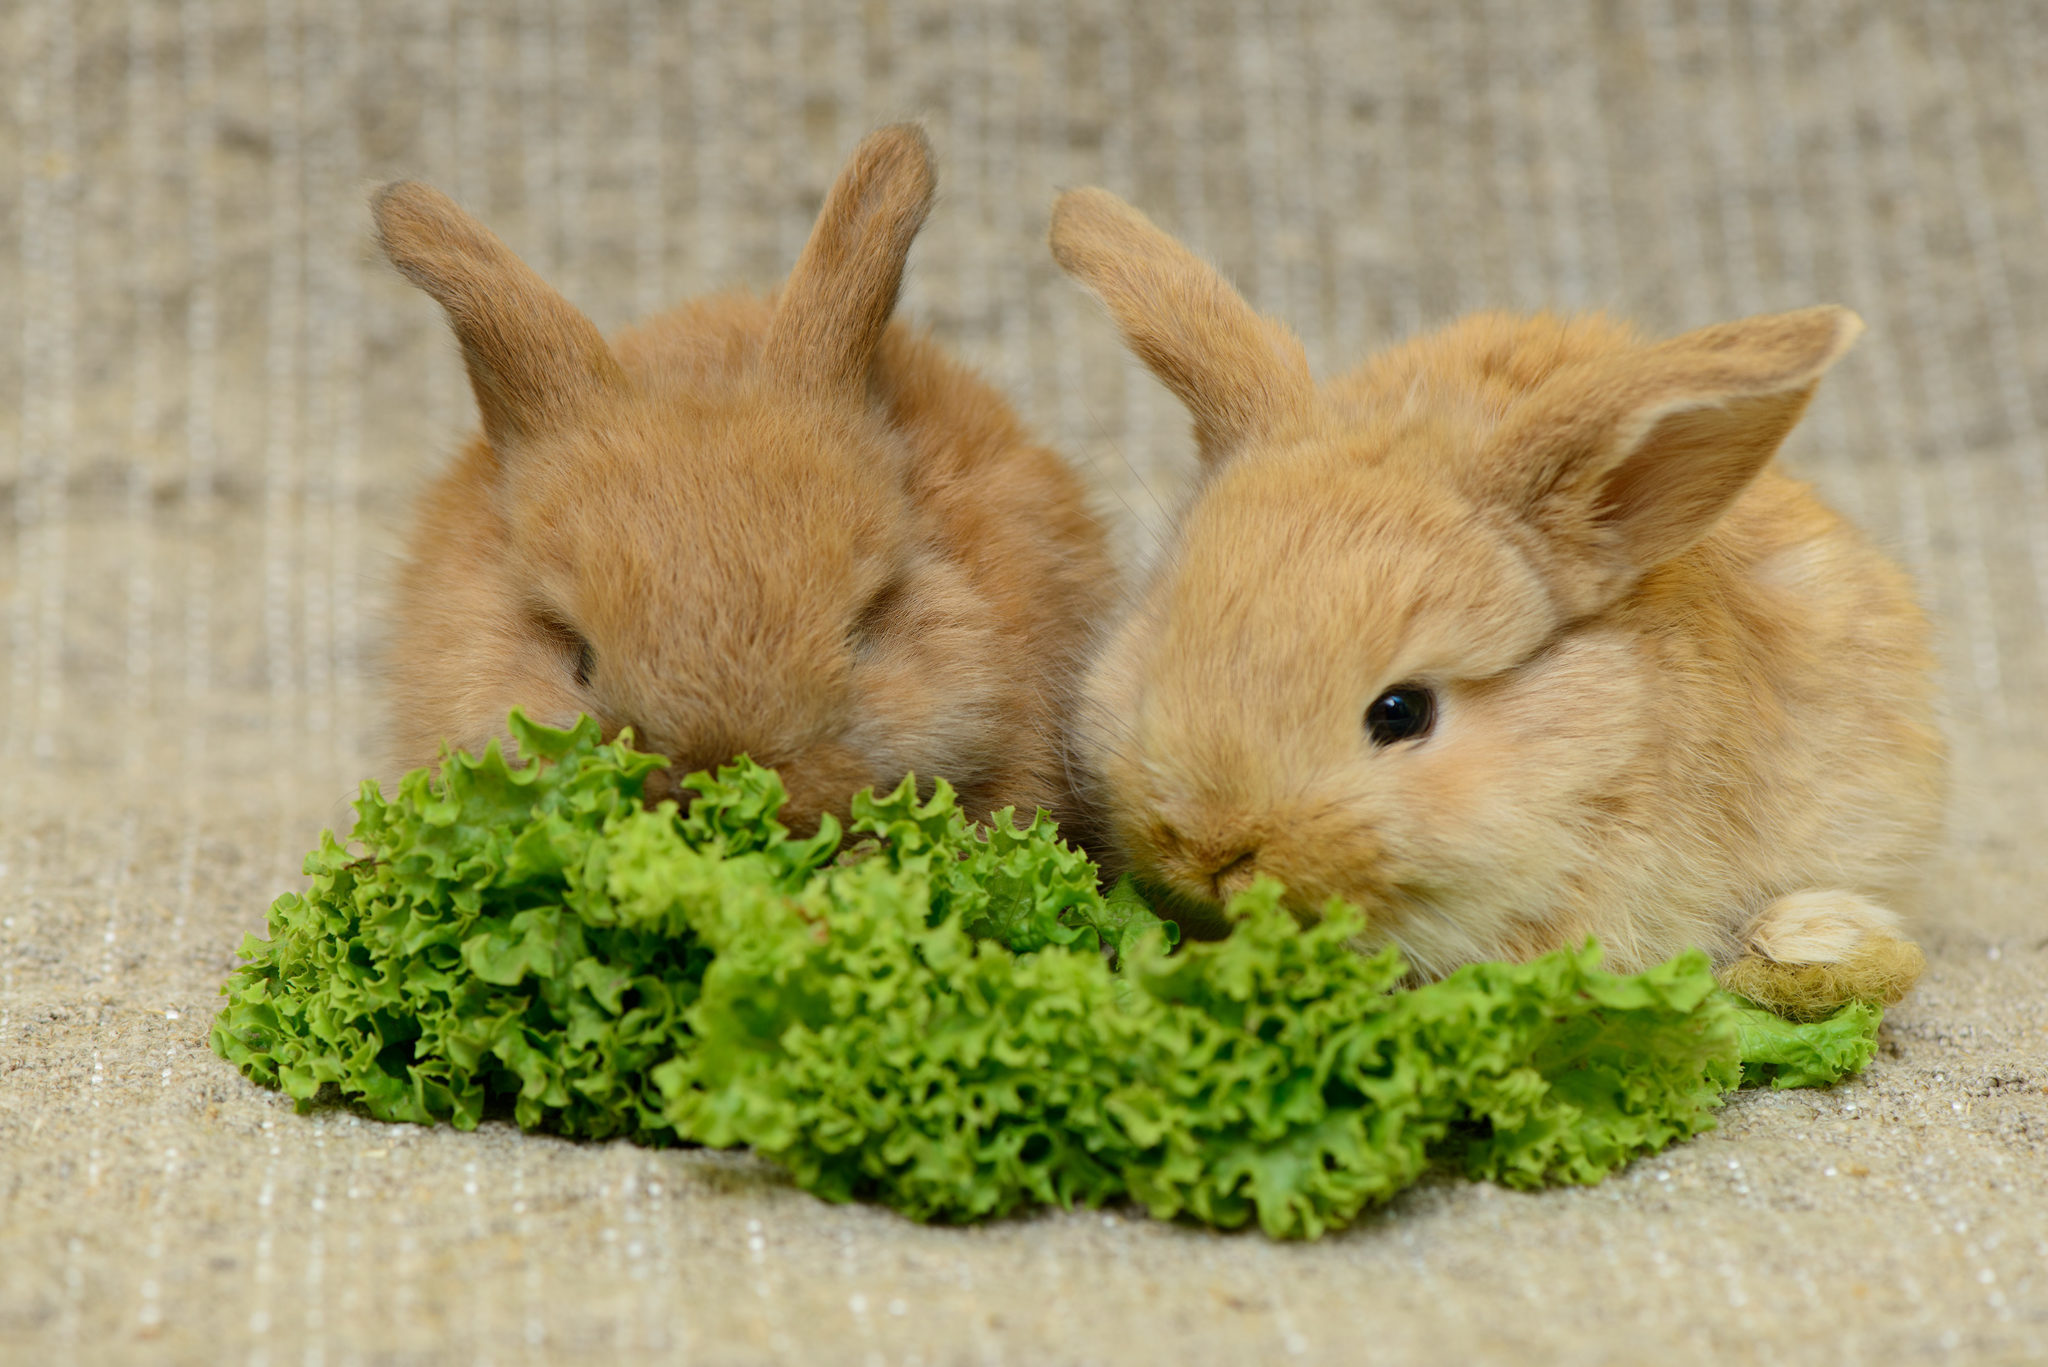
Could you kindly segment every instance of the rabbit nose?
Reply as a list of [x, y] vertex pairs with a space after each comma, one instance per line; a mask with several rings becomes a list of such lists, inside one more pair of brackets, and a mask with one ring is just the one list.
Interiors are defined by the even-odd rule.
[[692, 793], [681, 790], [678, 778], [672, 768], [654, 769], [647, 774], [643, 786], [643, 802], [650, 807], [665, 799], [675, 799], [685, 808]]
[[1242, 851], [1214, 870], [1209, 879], [1217, 901], [1223, 904], [1248, 887], [1259, 872], [1256, 866], [1257, 853], [1255, 849]]
[[1244, 890], [1257, 874], [1258, 843], [1241, 831], [1200, 831], [1192, 833], [1171, 822], [1163, 822], [1155, 829], [1165, 852], [1191, 877], [1190, 881], [1206, 890], [1219, 904]]

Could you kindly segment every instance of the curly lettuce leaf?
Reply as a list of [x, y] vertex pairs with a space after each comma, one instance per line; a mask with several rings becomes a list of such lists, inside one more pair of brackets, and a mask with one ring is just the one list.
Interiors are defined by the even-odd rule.
[[814, 837], [794, 840], [777, 819], [785, 794], [775, 775], [745, 761], [685, 780], [698, 796], [687, 811], [641, 801], [646, 774], [663, 761], [601, 739], [594, 722], [554, 731], [513, 715], [512, 736], [530, 764], [513, 766], [496, 746], [405, 777], [391, 798], [366, 783], [349, 847], [326, 835], [305, 865], [312, 885], [273, 904], [268, 939], [248, 938], [212, 1035], [215, 1048], [253, 1078], [307, 1103], [327, 1089], [384, 1119], [472, 1126], [495, 1108], [526, 1127], [595, 1138], [753, 1146], [821, 1197], [880, 1200], [918, 1219], [972, 1220], [1040, 1204], [1091, 1206], [1128, 1197], [1157, 1215], [1309, 1238], [1345, 1224], [1437, 1165], [1516, 1186], [1585, 1181], [1709, 1126], [1722, 1094], [1744, 1076], [1782, 1086], [1834, 1081], [1868, 1060], [1876, 1012], [1790, 1027], [1719, 992], [1700, 954], [1631, 977], [1602, 972], [1594, 945], [1519, 965], [1481, 964], [1412, 990], [1398, 954], [1358, 955], [1359, 913], [1339, 904], [1303, 929], [1264, 881], [1232, 903], [1228, 938], [1185, 946], [1127, 881], [1101, 894], [1094, 867], [1039, 814], [1029, 825], [967, 823], [944, 782], [854, 799], [849, 849], [829, 818]]
[[1743, 1086], [1770, 1086], [1777, 1089], [1828, 1086], [1861, 1072], [1877, 1051], [1876, 1034], [1883, 1017], [1882, 1009], [1869, 1003], [1850, 1002], [1819, 1022], [1790, 1021], [1739, 997], [1729, 997], [1739, 1035]]

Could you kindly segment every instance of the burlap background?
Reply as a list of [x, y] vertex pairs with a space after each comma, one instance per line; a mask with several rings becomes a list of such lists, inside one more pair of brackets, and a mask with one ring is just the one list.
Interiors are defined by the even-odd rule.
[[[2031, 3], [1900, 5], [1798, 0], [1401, 4], [1274, 0], [1188, 4], [575, 0], [322, 4], [306, 0], [17, 0], [0, 14], [0, 756], [0, 1358], [10, 1363], [1489, 1361], [1998, 1361], [2048, 1357], [2048, 925], [2041, 906], [2048, 711], [2048, 332], [2048, 12]], [[975, 359], [1092, 474], [1136, 554], [1186, 479], [1185, 422], [1049, 261], [1040, 238], [1054, 187], [1103, 182], [1218, 258], [1257, 303], [1294, 319], [1322, 367], [1478, 304], [1610, 306], [1661, 330], [1827, 299], [1861, 309], [1871, 332], [1826, 387], [1791, 457], [1914, 567], [1944, 628], [1960, 783], [1925, 928], [1934, 964], [1866, 1079], [1832, 1093], [1740, 1097], [1720, 1131], [1591, 1189], [1535, 1194], [1429, 1184], [1344, 1236], [1303, 1248], [1152, 1223], [1125, 1209], [947, 1231], [812, 1201], [752, 1158], [377, 1125], [340, 1110], [300, 1117], [209, 1054], [204, 1034], [233, 951], [371, 761], [382, 584], [407, 498], [471, 417], [458, 365], [432, 306], [369, 258], [363, 192], [400, 173], [449, 187], [608, 328], [689, 290], [780, 275], [844, 149], [878, 121], [923, 116], [942, 158], [942, 201], [917, 252], [905, 309]]]

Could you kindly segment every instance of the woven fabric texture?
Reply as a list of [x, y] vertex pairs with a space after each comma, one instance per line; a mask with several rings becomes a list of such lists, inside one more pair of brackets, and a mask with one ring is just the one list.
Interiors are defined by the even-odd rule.
[[[937, 0], [374, 0], [20, 0], [0, 16], [0, 920], [0, 1360], [10, 1363], [350, 1363], [1989, 1362], [2048, 1358], [2048, 327], [2048, 7], [2024, 0], [1921, 6], [1852, 0], [945, 2]], [[1911, 566], [1941, 627], [1957, 776], [1950, 835], [1919, 915], [1932, 964], [1865, 1078], [1831, 1092], [1741, 1095], [1716, 1132], [1593, 1187], [1530, 1195], [1431, 1181], [1343, 1235], [1302, 1247], [1151, 1222], [1129, 1209], [940, 1230], [812, 1200], [751, 1157], [381, 1125], [333, 1108], [302, 1116], [213, 1057], [204, 1039], [233, 951], [377, 758], [378, 652], [392, 553], [411, 498], [475, 417], [438, 311], [372, 256], [365, 192], [401, 174], [446, 187], [608, 329], [695, 290], [779, 279], [845, 150], [872, 125], [922, 117], [940, 156], [941, 198], [916, 252], [902, 310], [980, 365], [1095, 483], [1126, 560], [1138, 564], [1190, 478], [1187, 421], [1050, 261], [1042, 236], [1055, 189], [1099, 182], [1144, 206], [1300, 331], [1320, 371], [1470, 307], [1609, 308], [1659, 332], [1820, 301], [1856, 307], [1870, 331], [1826, 383], [1787, 458]]]

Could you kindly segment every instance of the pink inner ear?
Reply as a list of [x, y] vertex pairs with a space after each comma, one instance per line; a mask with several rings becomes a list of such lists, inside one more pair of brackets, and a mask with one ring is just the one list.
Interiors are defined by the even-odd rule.
[[1679, 409], [1656, 418], [1631, 451], [1604, 478], [1593, 506], [1594, 516], [1619, 532], [1625, 554], [1639, 567], [1648, 568], [1682, 552], [1706, 535], [1769, 461], [1810, 398], [1811, 386], [1780, 394], [1732, 399]]

